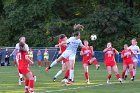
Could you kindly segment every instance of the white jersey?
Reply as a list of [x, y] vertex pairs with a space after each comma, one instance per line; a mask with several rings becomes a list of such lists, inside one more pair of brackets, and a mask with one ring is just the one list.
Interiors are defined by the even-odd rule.
[[[139, 50], [139, 46], [135, 45], [132, 45], [128, 48], [131, 49], [134, 54], [138, 57], [138, 53], [140, 49]], [[133, 55], [132, 58], [135, 63], [137, 60]]]
[[[15, 49], [18, 50], [20, 49], [19, 44], [20, 43], [17, 43]], [[26, 43], [25, 45], [25, 49], [28, 51], [29, 51], [29, 47]]]
[[71, 37], [66, 41], [67, 43], [67, 49], [65, 50], [69, 50], [76, 54], [78, 46], [84, 47], [83, 46], [85, 45], [83, 45], [81, 40], [79, 39], [74, 38], [76, 37]]

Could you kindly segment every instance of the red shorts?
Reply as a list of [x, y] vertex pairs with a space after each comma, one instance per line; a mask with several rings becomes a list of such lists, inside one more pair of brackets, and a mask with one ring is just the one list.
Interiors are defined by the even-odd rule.
[[63, 62], [65, 63], [69, 61], [68, 57], [67, 59], [64, 59]]
[[116, 62], [105, 62], [106, 67], [109, 66], [114, 67], [112, 66], [116, 66]]
[[91, 65], [89, 61], [91, 60], [84, 60], [83, 59], [82, 64]]
[[129, 62], [125, 61], [124, 60], [123, 65], [129, 66], [130, 64], [134, 64], [134, 62], [130, 61]]
[[20, 69], [20, 67], [18, 70], [20, 74], [26, 74], [30, 72], [31, 72], [29, 68]]

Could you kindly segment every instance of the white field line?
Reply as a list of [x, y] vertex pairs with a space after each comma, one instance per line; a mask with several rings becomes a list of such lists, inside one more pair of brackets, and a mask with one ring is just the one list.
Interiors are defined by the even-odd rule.
[[[60, 92], [71, 90], [74, 90], [86, 88], [96, 87], [106, 85], [107, 85], [109, 84], [96, 84], [98, 85], [86, 86], [81, 87], [69, 88], [65, 89], [53, 90], [49, 90], [45, 92], [34, 92], [37, 93], [47, 93]], [[109, 85], [114, 84], [121, 83], [119, 82], [113, 82], [110, 84]], [[126, 83], [128, 82], [123, 82]]]

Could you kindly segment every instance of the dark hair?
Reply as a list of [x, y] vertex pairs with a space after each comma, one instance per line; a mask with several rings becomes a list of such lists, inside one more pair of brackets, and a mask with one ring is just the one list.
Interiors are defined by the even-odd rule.
[[80, 33], [79, 31], [76, 32], [75, 33], [74, 31], [73, 36], [77, 36], [81, 34]]
[[65, 34], [61, 34], [59, 37], [59, 39], [63, 39], [67, 36]]
[[21, 42], [19, 44], [19, 49], [20, 47], [19, 51], [22, 53], [26, 51], [25, 48], [25, 43]]

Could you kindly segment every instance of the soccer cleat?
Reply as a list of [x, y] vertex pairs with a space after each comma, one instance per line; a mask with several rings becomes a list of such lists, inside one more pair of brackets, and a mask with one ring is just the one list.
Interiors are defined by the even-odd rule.
[[96, 65], [96, 70], [99, 70], [100, 66], [101, 65]]
[[125, 75], [124, 80], [128, 79], [127, 78], [127, 75]]
[[107, 84], [111, 84], [110, 80], [108, 78], [107, 83]]
[[56, 80], [55, 76], [53, 79], [53, 82], [57, 81]]
[[131, 81], [134, 81], [134, 78], [131, 78]]
[[27, 93], [29, 93], [29, 91], [24, 92]]
[[122, 79], [120, 78], [118, 80], [122, 85]]
[[29, 93], [34, 93], [33, 89], [31, 89], [30, 88]]

